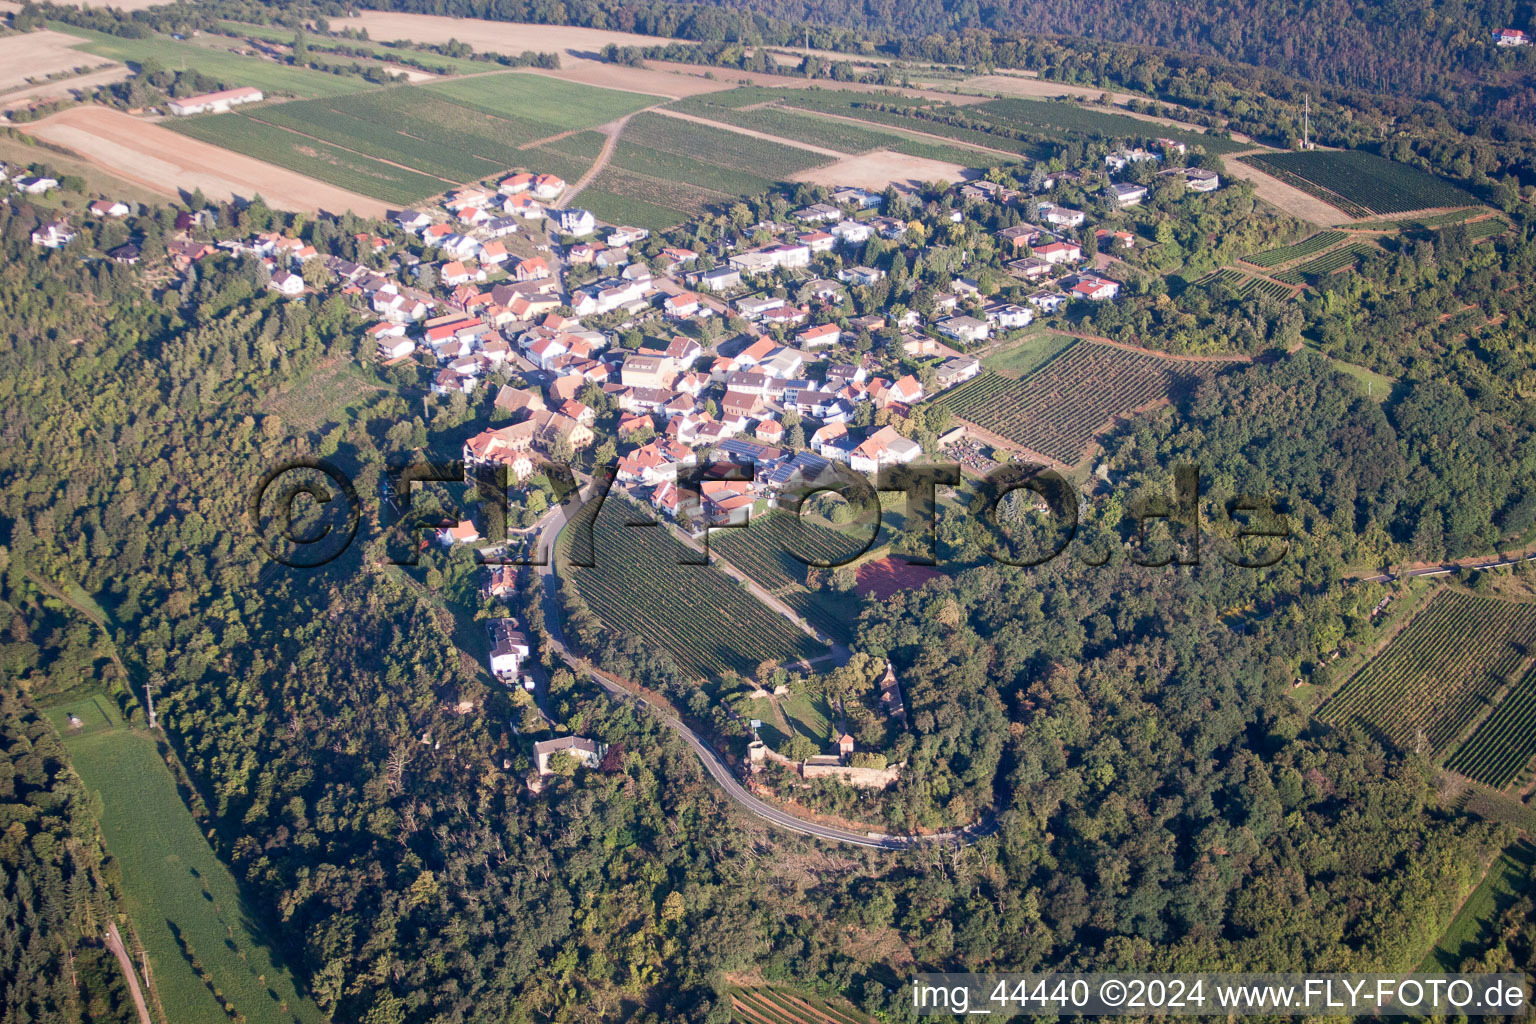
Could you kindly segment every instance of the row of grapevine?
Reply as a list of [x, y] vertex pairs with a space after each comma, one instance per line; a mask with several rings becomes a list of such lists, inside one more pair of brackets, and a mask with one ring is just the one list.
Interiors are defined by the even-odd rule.
[[1320, 252], [1345, 239], [1347, 234], [1341, 231], [1324, 231], [1291, 245], [1269, 249], [1245, 258], [1245, 262], [1266, 269], [1276, 267], [1294, 260]]
[[1427, 607], [1321, 709], [1320, 718], [1335, 725], [1357, 724], [1405, 750], [1417, 747], [1421, 733], [1430, 753], [1441, 754], [1536, 649], [1536, 606], [1480, 597], [1448, 589], [1436, 595]]
[[1192, 385], [1200, 377], [1216, 371], [1221, 364], [1181, 362], [1089, 341], [1080, 341], [1019, 382], [989, 371], [947, 393], [942, 400], [954, 416], [1070, 466], [1081, 460], [1093, 438], [1117, 418], [1162, 401]]
[[731, 994], [733, 1024], [873, 1024], [868, 1017], [846, 1007], [839, 1007], [818, 997], [801, 994], [787, 989], [760, 986], [734, 989]]
[[1536, 756], [1536, 670], [1526, 674], [1510, 691], [1485, 721], [1480, 724], [1469, 739], [1445, 762], [1448, 768], [1499, 790], [1513, 783]]

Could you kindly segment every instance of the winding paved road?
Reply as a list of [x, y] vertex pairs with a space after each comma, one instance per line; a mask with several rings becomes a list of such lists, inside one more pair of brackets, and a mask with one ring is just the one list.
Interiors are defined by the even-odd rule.
[[555, 543], [569, 518], [568, 507], [560, 504], [542, 522], [543, 531], [538, 546], [545, 551], [545, 564], [538, 567], [543, 583], [543, 608], [546, 627], [559, 656], [578, 673], [584, 672], [611, 694], [643, 704], [658, 716], [662, 723], [680, 735], [692, 748], [711, 777], [719, 784], [729, 798], [744, 810], [780, 828], [803, 835], [870, 848], [896, 850], [928, 847], [936, 844], [973, 842], [994, 829], [992, 818], [961, 831], [922, 835], [892, 835], [841, 828], [810, 821], [783, 811], [749, 792], [705, 739], [665, 707], [619, 684], [601, 671], [584, 666], [572, 654], [566, 642], [559, 614]]

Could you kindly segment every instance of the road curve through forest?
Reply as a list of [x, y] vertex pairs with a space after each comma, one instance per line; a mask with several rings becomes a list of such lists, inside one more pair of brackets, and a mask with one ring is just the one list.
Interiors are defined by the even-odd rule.
[[585, 672], [607, 691], [623, 699], [637, 701], [656, 713], [662, 723], [682, 737], [697, 755], [710, 776], [720, 785], [727, 797], [744, 810], [780, 828], [807, 836], [874, 849], [899, 850], [929, 847], [938, 844], [970, 844], [993, 830], [992, 818], [960, 831], [922, 835], [898, 835], [854, 830], [813, 822], [782, 810], [750, 793], [707, 741], [668, 708], [624, 686], [602, 672], [582, 665], [567, 646], [560, 620], [557, 594], [559, 581], [556, 571], [556, 540], [569, 519], [568, 505], [560, 504], [546, 516], [538, 546], [543, 552], [544, 564], [538, 567], [543, 583], [543, 609], [546, 628], [559, 656], [577, 672]]

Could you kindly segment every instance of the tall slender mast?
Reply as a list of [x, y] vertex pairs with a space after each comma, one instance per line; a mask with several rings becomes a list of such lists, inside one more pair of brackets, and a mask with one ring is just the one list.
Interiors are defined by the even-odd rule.
[[1309, 105], [1310, 94], [1304, 94], [1304, 131], [1303, 150], [1310, 149], [1309, 136]]

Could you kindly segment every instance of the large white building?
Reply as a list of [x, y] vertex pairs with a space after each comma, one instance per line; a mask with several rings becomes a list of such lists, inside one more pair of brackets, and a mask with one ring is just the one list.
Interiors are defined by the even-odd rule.
[[264, 100], [262, 91], [253, 87], [242, 87], [233, 89], [170, 100], [168, 106], [172, 115], [183, 116], [213, 112], [224, 112], [235, 106]]

